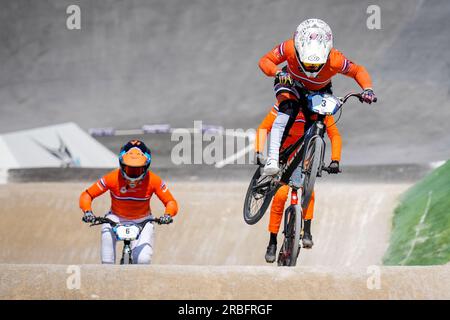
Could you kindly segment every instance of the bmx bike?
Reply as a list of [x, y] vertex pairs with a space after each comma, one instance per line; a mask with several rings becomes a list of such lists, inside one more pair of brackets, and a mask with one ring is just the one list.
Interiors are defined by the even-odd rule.
[[91, 227], [107, 223], [111, 225], [113, 233], [118, 241], [122, 241], [124, 242], [120, 264], [134, 264], [132, 250], [131, 242], [139, 239], [141, 233], [147, 223], [154, 223], [163, 224], [160, 218], [151, 217], [141, 222], [137, 223], [132, 222], [120, 223], [111, 220], [111, 219], [104, 217], [96, 217], [94, 221], [90, 225]]
[[324, 140], [324, 135], [326, 131], [326, 126], [324, 122], [326, 116], [336, 114], [351, 97], [357, 97], [362, 103], [362, 95], [358, 93], [350, 93], [340, 98], [328, 93], [310, 93], [308, 97], [308, 109], [318, 116], [303, 136], [290, 146], [280, 151], [280, 172], [274, 176], [262, 176], [263, 164], [259, 165], [251, 180], [245, 197], [243, 213], [246, 223], [252, 225], [258, 222], [264, 215], [274, 195], [282, 185], [289, 184], [292, 174], [296, 169], [300, 169], [300, 176], [296, 184], [290, 184], [292, 188], [291, 195], [291, 205], [285, 210], [284, 219], [284, 240], [279, 253], [277, 261], [279, 266], [295, 266], [300, 252], [303, 222], [302, 213], [309, 206], [316, 178], [322, 176], [322, 170], [330, 173], [324, 162], [326, 144]]
[[273, 176], [268, 176], [262, 175], [263, 164], [259, 165], [252, 178], [248, 187], [244, 202], [243, 213], [244, 219], [246, 223], [252, 225], [258, 222], [264, 215], [274, 195], [281, 185], [289, 184], [290, 179], [295, 169], [301, 167], [300, 188], [302, 193], [300, 205], [304, 211], [310, 202], [316, 178], [321, 176], [323, 171], [328, 171], [324, 164], [324, 157], [326, 144], [324, 138], [326, 127], [324, 120], [327, 115], [335, 115], [351, 97], [357, 97], [362, 103], [362, 94], [358, 93], [350, 93], [343, 97], [337, 97], [331, 94], [325, 93], [312, 93], [307, 96], [308, 102], [307, 108], [313, 113], [317, 115], [316, 119], [303, 136], [290, 146], [280, 151], [279, 164], [280, 162], [280, 170], [278, 174]]

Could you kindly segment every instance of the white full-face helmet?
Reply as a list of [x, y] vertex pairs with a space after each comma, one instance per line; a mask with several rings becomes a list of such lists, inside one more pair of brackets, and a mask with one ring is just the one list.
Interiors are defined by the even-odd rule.
[[294, 35], [294, 41], [297, 58], [304, 73], [309, 77], [315, 78], [321, 70], [327, 61], [330, 52], [333, 46], [333, 40], [332, 31], [328, 24], [319, 19], [307, 19], [298, 26]]

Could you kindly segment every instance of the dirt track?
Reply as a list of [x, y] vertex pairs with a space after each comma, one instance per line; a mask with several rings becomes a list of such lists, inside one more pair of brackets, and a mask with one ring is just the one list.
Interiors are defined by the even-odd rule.
[[[301, 252], [299, 266], [295, 268], [278, 268], [264, 263], [264, 253], [268, 236], [266, 229], [268, 216], [255, 226], [249, 226], [244, 223], [241, 214], [242, 199], [246, 188], [246, 182], [225, 183], [177, 182], [169, 186], [180, 203], [181, 210], [173, 225], [158, 227], [155, 246], [154, 265], [129, 267], [92, 265], [99, 263], [100, 234], [98, 229], [92, 229], [82, 223], [77, 205], [78, 193], [87, 185], [78, 183], [68, 184], [12, 184], [0, 186], [0, 194], [2, 223], [0, 227], [0, 298], [17, 299], [27, 298], [36, 299], [123, 299], [127, 298], [182, 299], [310, 299], [449, 298], [448, 281], [450, 271], [448, 267], [407, 268], [383, 267], [380, 274], [381, 288], [374, 290], [368, 289], [367, 282], [371, 275], [367, 273], [371, 265], [379, 265], [388, 242], [392, 210], [398, 196], [410, 184], [348, 183], [321, 183], [317, 185], [317, 214], [313, 228], [315, 246], [313, 250]], [[70, 264], [81, 265], [81, 290], [67, 290], [66, 283], [69, 276], [67, 269]], [[105, 212], [110, 197], [106, 195], [96, 201], [94, 209], [98, 213]], [[154, 200], [153, 206], [154, 212], [161, 212], [161, 206]]]
[[[241, 214], [242, 199], [247, 185], [243, 182], [227, 183], [177, 182], [169, 185], [182, 206], [174, 224], [157, 228], [156, 245], [153, 266], [99, 266], [99, 231], [81, 223], [77, 203], [78, 194], [86, 184], [12, 184], [0, 186], [0, 194], [2, 223], [0, 227], [0, 299], [73, 299], [124, 299], [128, 298], [185, 299], [361, 299], [450, 298], [449, 282], [450, 266], [432, 267], [378, 267], [388, 243], [392, 210], [399, 196], [410, 184], [352, 183], [318, 183], [317, 188], [317, 203], [313, 234], [316, 245], [312, 251], [301, 251], [299, 265], [295, 268], [281, 268], [266, 265], [263, 258], [267, 239], [267, 216], [257, 225], [249, 226], [244, 223]], [[79, 265], [81, 269], [81, 289], [67, 290], [66, 282], [70, 275], [67, 271], [68, 265]], [[99, 214], [107, 209], [108, 195], [96, 201], [95, 210]], [[371, 277], [380, 270], [380, 289], [370, 289]], [[155, 212], [161, 212], [161, 206], [154, 200], [153, 207]]]
[[83, 265], [80, 270], [80, 289], [68, 289], [67, 280], [71, 286], [76, 283], [71, 281], [72, 271], [62, 265], [0, 265], [0, 299], [8, 298], [13, 299], [188, 299], [449, 299], [450, 266], [434, 267], [381, 267], [379, 288], [364, 268], [343, 269], [327, 267], [317, 267], [279, 268], [256, 266], [132, 266], [128, 267]]
[[[267, 224], [268, 214], [255, 226], [246, 225], [242, 217], [242, 205], [247, 182], [224, 183], [178, 182], [169, 186], [180, 204], [180, 212], [171, 226], [157, 226], [154, 259], [154, 264], [199, 265], [265, 265], [264, 254], [268, 239]], [[98, 227], [90, 228], [81, 222], [81, 213], [78, 208], [78, 195], [88, 184], [11, 184], [0, 186], [0, 194], [2, 223], [0, 227], [0, 263], [92, 264], [99, 263], [100, 231]], [[391, 215], [397, 196], [407, 188], [410, 184], [346, 183], [317, 183], [316, 218], [312, 228], [315, 244], [314, 250], [301, 252], [300, 264], [304, 266], [365, 266], [380, 263], [388, 243]], [[95, 201], [94, 210], [98, 215], [107, 211], [110, 195], [105, 195]], [[163, 210], [156, 197], [151, 204], [156, 215]]]

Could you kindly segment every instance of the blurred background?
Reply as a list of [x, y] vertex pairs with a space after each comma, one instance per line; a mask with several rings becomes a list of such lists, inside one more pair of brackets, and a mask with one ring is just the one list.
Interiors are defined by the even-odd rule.
[[[206, 124], [232, 128], [256, 128], [274, 101], [272, 82], [258, 68], [258, 59], [276, 45], [292, 36], [297, 25], [306, 18], [317, 17], [327, 21], [334, 32], [335, 46], [350, 59], [365, 66], [373, 77], [374, 89], [379, 98], [377, 105], [362, 105], [356, 102], [347, 105], [338, 124], [344, 140], [343, 164], [352, 165], [406, 163], [420, 163], [444, 160], [449, 157], [450, 132], [447, 123], [450, 112], [448, 99], [449, 95], [450, 59], [447, 53], [450, 45], [446, 31], [450, 29], [448, 17], [449, 5], [447, 0], [367, 1], [332, 1], [194, 0], [146, 1], [142, 0], [68, 1], [11, 1], [3, 0], [0, 15], [0, 112], [0, 134], [72, 121], [85, 130], [92, 128], [137, 129], [144, 125], [161, 124], [191, 128], [194, 120], [201, 120]], [[360, 89], [352, 79], [338, 75], [333, 79], [334, 93], [340, 95]], [[73, 3], [81, 8], [81, 30], [68, 30], [66, 9]], [[370, 15], [366, 10], [371, 3], [380, 7], [381, 29], [368, 29], [366, 22]], [[127, 137], [120, 137], [113, 141], [107, 138], [98, 139], [116, 152]], [[157, 139], [154, 144], [155, 152], [170, 139], [151, 134], [148, 139]]]

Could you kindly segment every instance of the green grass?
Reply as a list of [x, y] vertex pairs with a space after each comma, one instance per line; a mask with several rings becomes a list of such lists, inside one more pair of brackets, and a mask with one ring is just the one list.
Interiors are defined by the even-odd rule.
[[447, 161], [445, 164], [433, 171], [402, 195], [400, 205], [394, 210], [393, 228], [389, 247], [382, 262], [386, 265], [430, 265], [445, 264], [450, 261], [450, 161]]

